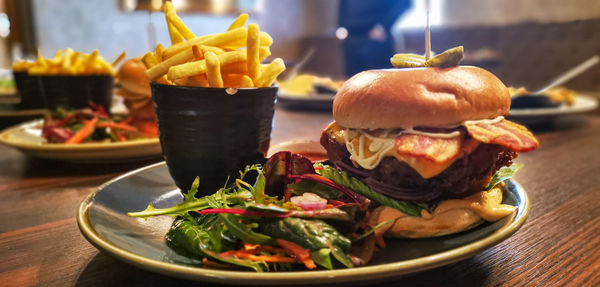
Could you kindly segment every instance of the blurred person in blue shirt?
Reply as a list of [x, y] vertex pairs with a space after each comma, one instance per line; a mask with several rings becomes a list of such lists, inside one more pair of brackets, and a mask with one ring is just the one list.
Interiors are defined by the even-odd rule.
[[394, 53], [394, 40], [390, 30], [397, 19], [407, 10], [411, 7], [410, 0], [341, 0], [339, 8], [339, 27], [344, 27], [347, 31], [347, 38], [343, 40], [343, 45], [345, 64], [345, 72], [347, 76], [351, 76], [361, 71], [369, 69], [391, 68], [390, 59]]

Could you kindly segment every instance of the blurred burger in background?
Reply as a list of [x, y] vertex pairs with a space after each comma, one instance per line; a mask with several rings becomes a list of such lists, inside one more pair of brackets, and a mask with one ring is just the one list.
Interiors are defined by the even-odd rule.
[[116, 93], [123, 97], [125, 104], [129, 111], [132, 123], [135, 126], [143, 133], [152, 136], [158, 136], [157, 123], [157, 119], [154, 110], [154, 106], [151, 95], [150, 82], [145, 73], [146, 69], [140, 58], [134, 58], [126, 61], [120, 68], [117, 74], [118, 81], [120, 86]]

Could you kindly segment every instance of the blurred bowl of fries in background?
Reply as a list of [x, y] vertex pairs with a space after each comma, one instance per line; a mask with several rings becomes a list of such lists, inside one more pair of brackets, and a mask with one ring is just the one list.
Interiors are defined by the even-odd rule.
[[103, 106], [106, 110], [110, 110], [113, 92], [114, 78], [116, 74], [115, 65], [124, 58], [125, 54], [121, 54], [112, 64], [107, 62], [95, 49], [90, 55], [68, 49], [57, 51], [54, 58], [44, 58], [39, 51], [35, 62], [20, 61], [13, 63], [13, 70], [21, 97], [21, 108], [43, 108], [54, 109], [60, 107], [68, 109], [76, 109], [88, 107], [90, 103]]
[[20, 98], [20, 102], [18, 106], [19, 109], [43, 109], [47, 106], [41, 90], [40, 82], [37, 76], [28, 75], [27, 70], [23, 71], [18, 69], [13, 69], [13, 76]]
[[225, 32], [198, 36], [189, 29], [178, 16], [171, 2], [165, 2], [164, 11], [172, 45], [165, 48], [159, 43], [154, 52], [148, 52], [141, 58], [147, 69], [146, 74], [151, 81], [152, 96], [155, 103], [162, 149], [170, 173], [179, 188], [183, 191], [188, 189], [196, 176], [200, 177], [200, 194], [210, 194], [224, 182], [228, 176], [247, 164], [262, 160], [269, 147], [277, 88], [273, 84], [279, 74], [285, 70], [284, 61], [278, 58], [267, 64], [261, 64], [271, 54], [270, 49], [273, 41], [268, 33], [260, 31], [258, 24], [249, 24], [244, 27], [249, 15], [241, 14]]

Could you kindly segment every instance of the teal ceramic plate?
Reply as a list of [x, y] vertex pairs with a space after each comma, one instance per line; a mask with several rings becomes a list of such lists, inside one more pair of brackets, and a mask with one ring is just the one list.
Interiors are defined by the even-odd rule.
[[516, 212], [500, 221], [493, 223], [486, 223], [468, 231], [453, 235], [436, 238], [412, 240], [400, 240], [388, 239], [385, 251], [376, 253], [373, 260], [368, 266], [349, 269], [287, 272], [256, 273], [249, 271], [234, 271], [207, 269], [198, 267], [198, 261], [177, 254], [166, 245], [164, 237], [173, 219], [165, 216], [151, 218], [146, 221], [142, 219], [127, 217], [126, 212], [143, 210], [151, 202], [157, 209], [173, 205], [182, 200], [182, 196], [170, 176], [164, 162], [139, 169], [105, 183], [83, 201], [78, 212], [78, 224], [83, 235], [96, 247], [123, 261], [144, 269], [176, 277], [225, 284], [283, 285], [296, 284], [320, 284], [370, 280], [398, 276], [441, 266], [470, 257], [503, 241], [519, 229], [525, 221], [529, 211], [529, 202], [525, 192], [515, 181], [507, 181], [504, 190], [504, 203], [517, 206]]

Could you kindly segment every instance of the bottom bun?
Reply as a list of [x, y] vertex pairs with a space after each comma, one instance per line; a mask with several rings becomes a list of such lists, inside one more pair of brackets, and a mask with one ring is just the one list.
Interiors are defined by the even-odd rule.
[[457, 199], [447, 200], [439, 203], [435, 210], [431, 213], [423, 210], [420, 217], [413, 216], [409, 216], [396, 209], [384, 206], [376, 208], [369, 216], [367, 220], [367, 224], [372, 227], [383, 222], [391, 220], [395, 220], [393, 224], [389, 224], [375, 231], [375, 236], [381, 236], [405, 238], [420, 238], [441, 236], [460, 232], [473, 228], [485, 221], [493, 222], [513, 213], [517, 208], [509, 205], [502, 204], [502, 191], [499, 187], [477, 193], [463, 199]]

